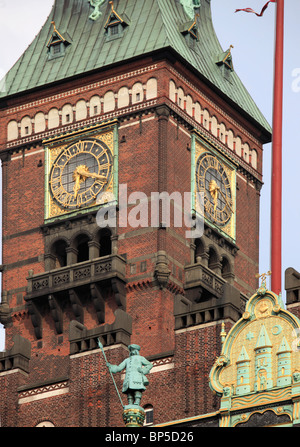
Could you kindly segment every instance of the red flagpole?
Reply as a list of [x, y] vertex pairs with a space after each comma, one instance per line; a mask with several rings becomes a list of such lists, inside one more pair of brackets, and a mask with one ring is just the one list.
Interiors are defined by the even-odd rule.
[[284, 44], [284, 0], [277, 0], [276, 7], [276, 33], [275, 56], [274, 90], [273, 109], [273, 126], [272, 149], [272, 162], [271, 207], [271, 270], [272, 272], [271, 289], [274, 293], [278, 294], [282, 292], [281, 286], [282, 262], [282, 128], [283, 106], [283, 74]]

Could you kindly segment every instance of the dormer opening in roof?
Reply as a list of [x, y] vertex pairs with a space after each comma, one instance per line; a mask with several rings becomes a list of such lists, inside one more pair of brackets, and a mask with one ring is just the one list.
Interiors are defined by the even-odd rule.
[[197, 42], [199, 34], [198, 30], [197, 21], [197, 17], [199, 17], [199, 14], [197, 14], [196, 13], [195, 20], [187, 22], [183, 24], [178, 28], [181, 33], [185, 38], [188, 45], [192, 47], [194, 46], [194, 42]]
[[114, 2], [110, 0], [109, 4], [111, 5], [111, 10], [108, 18], [104, 26], [104, 27], [106, 34], [106, 38], [107, 40], [111, 40], [119, 38], [123, 36], [124, 30], [129, 24], [129, 20], [127, 16], [124, 14], [121, 15], [117, 13], [117, 12], [114, 8]]
[[217, 60], [216, 58], [216, 63], [220, 68], [225, 78], [226, 79], [230, 81], [230, 75], [234, 70], [231, 49], [234, 48], [233, 45], [230, 45], [229, 49], [226, 51], [218, 55]]
[[94, 7], [94, 11], [93, 12], [89, 17], [90, 19], [95, 21], [96, 20], [100, 17], [101, 17], [102, 13], [101, 14], [100, 7], [107, 1], [105, 0], [88, 0], [91, 6]]
[[47, 44], [48, 52], [48, 59], [51, 60], [65, 55], [65, 51], [67, 47], [71, 44], [71, 38], [66, 34], [68, 33], [61, 34], [56, 27], [56, 25], [54, 21], [50, 22], [53, 26], [53, 31], [49, 40]]

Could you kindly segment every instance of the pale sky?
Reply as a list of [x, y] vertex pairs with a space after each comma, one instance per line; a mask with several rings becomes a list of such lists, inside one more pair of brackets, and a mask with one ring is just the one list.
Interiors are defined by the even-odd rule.
[[[235, 9], [250, 7], [259, 12], [267, 0], [211, 0], [214, 25], [217, 35], [224, 50], [232, 44], [234, 47], [232, 51], [234, 68], [246, 87], [269, 122], [272, 126], [273, 71], [275, 19], [275, 4], [270, 4], [263, 17], [259, 18], [253, 14], [241, 13], [234, 13]], [[285, 48], [283, 146], [283, 240], [282, 285], [284, 290], [284, 272], [286, 268], [293, 267], [300, 272], [300, 239], [297, 231], [300, 220], [300, 204], [297, 198], [300, 187], [299, 165], [300, 161], [300, 147], [298, 135], [300, 116], [300, 35], [299, 31], [300, 11], [300, 3], [295, 0], [285, 0]], [[22, 54], [37, 34], [50, 13], [54, 0], [0, 0], [0, 80]], [[270, 268], [270, 195], [271, 157], [272, 145], [264, 145], [264, 184], [261, 194], [260, 247], [260, 273], [267, 272]], [[3, 331], [0, 330], [0, 350], [3, 349]], [[283, 289], [283, 298], [285, 302], [285, 293]]]

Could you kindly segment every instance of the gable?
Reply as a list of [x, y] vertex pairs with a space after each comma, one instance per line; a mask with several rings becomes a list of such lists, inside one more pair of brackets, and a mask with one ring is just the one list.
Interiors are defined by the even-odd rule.
[[294, 398], [300, 395], [300, 373], [299, 340], [300, 322], [296, 316], [285, 310], [280, 298], [262, 286], [249, 300], [242, 318], [235, 324], [227, 335], [224, 341], [221, 354], [215, 363], [210, 373], [210, 386], [212, 390], [221, 396], [221, 411], [228, 410], [237, 414], [231, 416], [231, 426], [243, 422], [241, 418], [241, 409], [244, 413], [244, 421], [256, 412], [255, 407], [261, 408], [265, 406], [265, 411], [271, 408], [276, 412], [280, 402], [286, 402], [286, 414], [292, 419]]
[[61, 34], [56, 27], [54, 20], [50, 23], [53, 25], [53, 31], [46, 46], [47, 46], [48, 50], [48, 56], [49, 60], [59, 57], [64, 56], [65, 54], [65, 49], [71, 44], [71, 40], [73, 40], [66, 34], [68, 33]]

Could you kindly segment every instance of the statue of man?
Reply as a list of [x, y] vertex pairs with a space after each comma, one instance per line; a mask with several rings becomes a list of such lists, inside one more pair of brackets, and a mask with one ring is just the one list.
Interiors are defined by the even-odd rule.
[[139, 406], [141, 401], [142, 393], [146, 388], [149, 382], [146, 376], [149, 373], [153, 366], [152, 363], [139, 354], [140, 346], [133, 344], [128, 347], [130, 354], [128, 358], [123, 361], [120, 365], [112, 365], [109, 363], [107, 363], [109, 370], [113, 373], [121, 372], [122, 370], [126, 369], [125, 378], [123, 384], [122, 392], [127, 395], [128, 401], [128, 405], [135, 405]]
[[95, 8], [94, 12], [90, 15], [90, 19], [95, 20], [99, 18], [102, 14], [100, 11], [100, 8], [102, 5], [106, 0], [89, 0], [89, 2], [91, 5], [91, 6]]
[[187, 15], [189, 16], [190, 20], [194, 20], [195, 16], [195, 11], [193, 11], [201, 6], [200, 1], [201, 0], [180, 0], [180, 2], [184, 9]]

